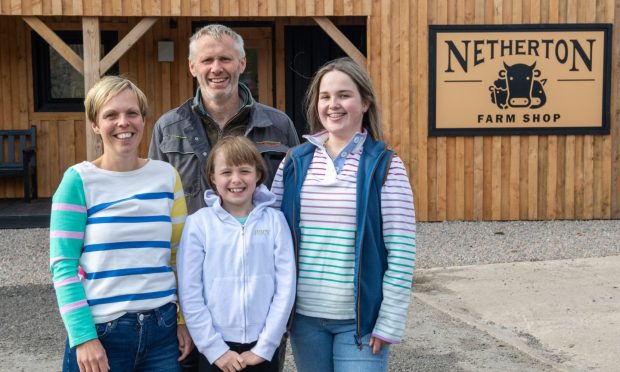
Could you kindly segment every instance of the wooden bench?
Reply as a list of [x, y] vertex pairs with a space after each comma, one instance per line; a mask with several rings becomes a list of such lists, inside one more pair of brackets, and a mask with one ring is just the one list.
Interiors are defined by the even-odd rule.
[[0, 130], [0, 177], [23, 177], [24, 183], [24, 200], [29, 203], [33, 199], [37, 198], [36, 152], [36, 127], [32, 126], [29, 130]]

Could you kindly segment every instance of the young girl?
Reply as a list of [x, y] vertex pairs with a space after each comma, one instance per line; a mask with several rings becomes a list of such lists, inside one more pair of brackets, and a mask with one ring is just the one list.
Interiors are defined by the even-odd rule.
[[405, 327], [415, 261], [415, 217], [411, 187], [402, 160], [383, 144], [375, 95], [368, 74], [351, 59], [343, 58], [328, 63], [317, 72], [307, 91], [306, 114], [312, 135], [307, 136], [308, 142], [292, 150], [279, 169], [273, 182], [273, 191], [295, 235], [299, 277], [297, 290], [296, 311], [291, 330], [291, 342], [298, 372], [332, 371], [380, 372], [388, 369], [388, 345], [399, 342]]
[[293, 304], [295, 292], [295, 268], [293, 246], [290, 231], [282, 213], [271, 207], [276, 197], [262, 184], [267, 174], [262, 158], [251, 141], [243, 137], [226, 137], [217, 142], [207, 160], [206, 171], [211, 189], [204, 194], [207, 206], [187, 218], [179, 249], [178, 264], [180, 298], [187, 325], [198, 349], [203, 355], [200, 365], [200, 371], [236, 371], [244, 368], [249, 371], [278, 371], [277, 353]]

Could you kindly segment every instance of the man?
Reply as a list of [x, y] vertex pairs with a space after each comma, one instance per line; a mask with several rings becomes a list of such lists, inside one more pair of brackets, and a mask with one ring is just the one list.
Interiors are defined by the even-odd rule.
[[204, 192], [208, 187], [204, 167], [208, 155], [211, 149], [219, 139], [227, 135], [245, 135], [255, 143], [263, 156], [269, 172], [265, 184], [270, 187], [279, 164], [289, 148], [300, 143], [292, 121], [282, 112], [254, 101], [248, 88], [238, 81], [247, 64], [241, 36], [228, 27], [217, 24], [210, 24], [197, 31], [190, 39], [189, 50], [189, 68], [199, 85], [196, 95], [180, 106], [164, 114], [156, 123], [149, 148], [149, 158], [169, 161], [179, 172], [184, 186], [189, 214], [193, 213], [206, 205], [203, 198]]
[[[280, 163], [289, 148], [299, 143], [296, 131], [290, 118], [282, 112], [254, 101], [249, 89], [238, 81], [246, 66], [246, 60], [242, 37], [227, 26], [212, 24], [199, 29], [190, 39], [189, 50], [189, 70], [199, 84], [196, 94], [180, 106], [164, 114], [155, 124], [149, 149], [149, 158], [170, 162], [178, 171], [182, 179], [189, 215], [206, 206], [203, 196], [208, 187], [205, 171], [205, 163], [211, 149], [218, 140], [228, 135], [245, 135], [256, 144], [266, 163], [268, 172], [265, 183], [269, 188]], [[195, 350], [183, 363], [184, 371], [197, 371], [199, 354]], [[280, 348], [280, 371], [283, 367], [285, 345], [284, 339]]]

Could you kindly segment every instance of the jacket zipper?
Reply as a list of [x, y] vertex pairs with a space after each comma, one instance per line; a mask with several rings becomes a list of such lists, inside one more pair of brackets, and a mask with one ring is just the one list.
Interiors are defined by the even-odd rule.
[[[364, 225], [361, 231], [360, 242], [359, 268], [357, 273], [358, 285], [357, 307], [356, 318], [357, 333], [356, 342], [359, 350], [362, 350], [360, 317], [361, 311], [360, 307], [362, 293], [361, 288], [362, 288], [361, 283], [362, 261], [363, 255], [363, 241], [365, 225], [365, 221], [366, 217], [365, 216], [361, 223]], [[379, 163], [387, 151], [387, 145], [383, 150], [377, 161], [374, 166], [370, 174], [370, 181], [369, 185], [372, 184], [372, 178], [373, 178]]]
[[243, 254], [242, 255], [243, 277], [243, 289], [242, 294], [243, 308], [244, 312], [243, 317], [244, 324], [243, 325], [243, 342], [247, 344], [247, 313], [246, 284], [247, 280], [245, 260], [246, 255], [245, 232], [245, 223], [241, 227], [241, 234]]
[[[296, 274], [298, 280], [299, 271], [298, 248], [299, 242], [298, 244], [297, 228], [296, 213], [297, 207], [296, 209], [297, 201], [293, 200], [292, 226], [294, 226], [293, 230], [294, 248], [294, 252], [296, 268]], [[295, 297], [292, 309], [292, 312], [289, 318], [289, 321], [287, 325], [287, 333], [291, 329], [293, 324], [294, 318], [293, 314], [295, 313], [296, 303], [296, 297]], [[297, 187], [297, 179], [296, 164], [292, 154], [291, 155], [291, 161], [293, 168], [293, 173], [295, 188]], [[300, 192], [301, 195], [301, 189]]]

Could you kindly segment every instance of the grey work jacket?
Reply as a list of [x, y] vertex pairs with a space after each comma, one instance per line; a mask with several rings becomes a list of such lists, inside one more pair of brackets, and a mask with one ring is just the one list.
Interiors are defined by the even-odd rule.
[[[149, 158], [165, 161], [174, 166], [180, 174], [182, 181], [189, 213], [194, 213], [199, 209], [206, 206], [203, 196], [205, 191], [209, 188], [205, 171], [206, 160], [211, 148], [200, 117], [192, 108], [192, 98], [182, 105], [164, 114], [155, 124], [148, 152]], [[268, 171], [265, 186], [270, 187], [280, 162], [289, 148], [300, 143], [293, 123], [285, 113], [271, 107], [254, 102], [251, 109], [249, 122], [245, 134], [250, 139], [256, 144], [266, 163]]]

